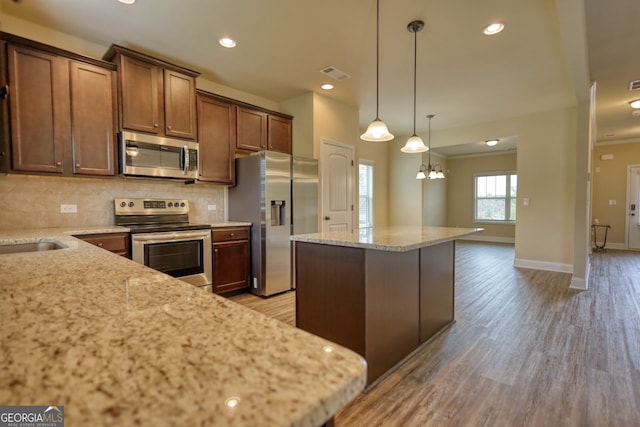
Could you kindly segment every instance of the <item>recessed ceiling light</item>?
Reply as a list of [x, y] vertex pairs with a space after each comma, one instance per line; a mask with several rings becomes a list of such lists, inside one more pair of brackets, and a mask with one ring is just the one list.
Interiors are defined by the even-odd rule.
[[500, 139], [490, 139], [485, 141], [486, 145], [492, 147], [498, 144], [499, 140]]
[[240, 402], [240, 398], [238, 397], [232, 396], [234, 397], [230, 397], [225, 401], [225, 405], [230, 408], [235, 408]]
[[125, 4], [130, 5], [135, 3], [135, 0], [117, 0], [121, 3]]
[[236, 42], [233, 39], [224, 37], [219, 39], [219, 44], [224, 47], [227, 48], [232, 48], [236, 46]]
[[333, 85], [329, 83], [324, 83], [326, 84], [322, 84], [321, 87], [324, 90], [330, 90], [334, 88], [334, 86]]
[[640, 109], [640, 99], [637, 99], [630, 102], [629, 103], [630, 106], [635, 109]]
[[504, 24], [499, 22], [498, 22], [488, 25], [482, 32], [486, 35], [494, 35], [500, 33], [504, 28]]

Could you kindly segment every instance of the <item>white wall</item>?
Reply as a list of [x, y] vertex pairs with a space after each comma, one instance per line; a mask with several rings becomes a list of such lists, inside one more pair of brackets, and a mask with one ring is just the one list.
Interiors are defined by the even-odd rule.
[[[436, 139], [441, 146], [466, 143], [485, 140], [497, 134], [518, 136], [517, 170], [518, 174], [518, 215], [515, 240], [515, 265], [526, 267], [571, 272], [573, 263], [575, 200], [576, 150], [576, 109], [571, 107], [510, 119], [435, 132]], [[390, 199], [396, 206], [398, 212], [405, 212], [409, 218], [399, 214], [391, 217], [394, 224], [418, 223], [413, 214], [421, 211], [423, 203], [419, 188], [415, 189], [415, 177], [419, 164], [419, 160], [398, 154], [400, 146], [400, 141], [390, 155]], [[524, 197], [529, 198], [530, 205], [525, 207], [522, 203]]]

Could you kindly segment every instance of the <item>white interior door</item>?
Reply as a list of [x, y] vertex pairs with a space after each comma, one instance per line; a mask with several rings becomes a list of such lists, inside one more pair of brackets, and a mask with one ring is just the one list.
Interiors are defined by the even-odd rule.
[[640, 250], [640, 213], [639, 209], [640, 195], [640, 166], [631, 166], [628, 170], [628, 191], [627, 210], [628, 214], [627, 221], [627, 236], [628, 248], [631, 249]]
[[353, 204], [354, 190], [353, 186], [354, 162], [354, 147], [322, 139], [321, 149], [321, 191], [322, 209], [321, 228], [322, 232], [338, 230], [353, 230], [353, 221], [354, 209]]

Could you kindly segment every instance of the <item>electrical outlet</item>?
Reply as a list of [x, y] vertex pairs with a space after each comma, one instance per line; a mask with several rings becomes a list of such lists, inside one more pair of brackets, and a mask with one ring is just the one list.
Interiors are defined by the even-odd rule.
[[211, 211], [215, 211], [217, 210], [217, 206], [215, 204], [212, 204], [208, 205], [208, 210]]
[[61, 204], [60, 207], [60, 212], [63, 213], [77, 213], [77, 205], [75, 204]]

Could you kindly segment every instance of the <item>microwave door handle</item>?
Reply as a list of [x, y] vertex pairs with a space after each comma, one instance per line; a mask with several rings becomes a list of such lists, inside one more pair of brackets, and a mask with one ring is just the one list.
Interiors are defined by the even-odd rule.
[[182, 147], [183, 165], [183, 173], [187, 173], [189, 169], [190, 165], [189, 154], [188, 146], [186, 144]]

